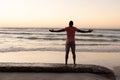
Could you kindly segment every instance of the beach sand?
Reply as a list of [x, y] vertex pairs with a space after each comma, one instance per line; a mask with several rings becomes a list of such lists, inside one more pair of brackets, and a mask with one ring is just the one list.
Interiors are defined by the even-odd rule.
[[[4, 53], [0, 53], [0, 63], [60, 63], [64, 64], [64, 60], [65, 54], [64, 52], [60, 52], [46, 51], [31, 51], [33, 52], [29, 51], [31, 52], [14, 52]], [[60, 74], [56, 73], [19, 73], [15, 72], [17, 73], [0, 72], [0, 80], [109, 80], [102, 76], [94, 74], [86, 73], [58, 73]], [[77, 56], [77, 64], [90, 64], [99, 65], [109, 68], [113, 70], [115, 66], [120, 66], [120, 62], [119, 64], [120, 58], [120, 54], [114, 53], [95, 53], [91, 52], [93, 53], [85, 52], [80, 52], [76, 54]], [[69, 62], [68, 62], [69, 64], [73, 63], [72, 58], [72, 54], [70, 54], [69, 57]]]
[[[65, 54], [64, 52], [60, 52], [46, 51], [28, 51], [24, 52], [12, 52], [4, 53], [0, 53], [0, 63], [60, 63], [64, 64], [65, 60]], [[103, 53], [97, 52], [99, 53], [93, 52], [76, 52], [76, 63], [79, 64], [90, 64], [99, 65], [112, 69], [114, 69], [114, 67], [119, 66], [120, 66], [120, 54], [118, 53]], [[73, 62], [72, 55], [70, 52], [69, 57], [68, 64], [72, 64]]]

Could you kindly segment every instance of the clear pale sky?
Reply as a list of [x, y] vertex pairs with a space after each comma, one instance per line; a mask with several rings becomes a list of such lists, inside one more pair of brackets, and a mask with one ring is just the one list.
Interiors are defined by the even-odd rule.
[[71, 20], [75, 21], [74, 22], [74, 25], [79, 27], [86, 28], [120, 28], [120, 0], [0, 0], [0, 27], [64, 27], [68, 26], [68, 22]]

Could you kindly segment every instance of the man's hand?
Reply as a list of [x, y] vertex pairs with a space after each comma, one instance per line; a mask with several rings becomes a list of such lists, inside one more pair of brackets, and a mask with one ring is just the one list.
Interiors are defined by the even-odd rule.
[[54, 29], [49, 29], [50, 32], [54, 32]]
[[94, 30], [90, 29], [89, 28], [88, 32], [92, 32]]

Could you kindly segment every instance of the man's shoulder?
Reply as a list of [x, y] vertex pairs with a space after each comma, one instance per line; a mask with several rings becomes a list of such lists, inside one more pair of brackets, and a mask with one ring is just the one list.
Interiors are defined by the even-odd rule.
[[73, 26], [74, 29], [77, 30], [78, 30], [78, 28]]
[[69, 28], [69, 27], [65, 27], [64, 30], [70, 29]]
[[70, 27], [69, 26], [64, 28], [78, 28], [74, 26]]
[[73, 26], [73, 28], [78, 28], [74, 26]]
[[64, 28], [69, 28], [69, 26], [68, 26]]
[[73, 26], [74, 27], [68, 27], [70, 26], [66, 27], [63, 29], [65, 30], [71, 29], [78, 30], [78, 28]]

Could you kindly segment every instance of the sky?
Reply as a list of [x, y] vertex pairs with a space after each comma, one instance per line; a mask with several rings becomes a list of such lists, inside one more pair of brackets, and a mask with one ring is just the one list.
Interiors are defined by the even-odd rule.
[[0, 27], [63, 27], [68, 26], [69, 21], [72, 20], [74, 21], [74, 26], [77, 26], [83, 28], [120, 28], [120, 0], [0, 0]]

